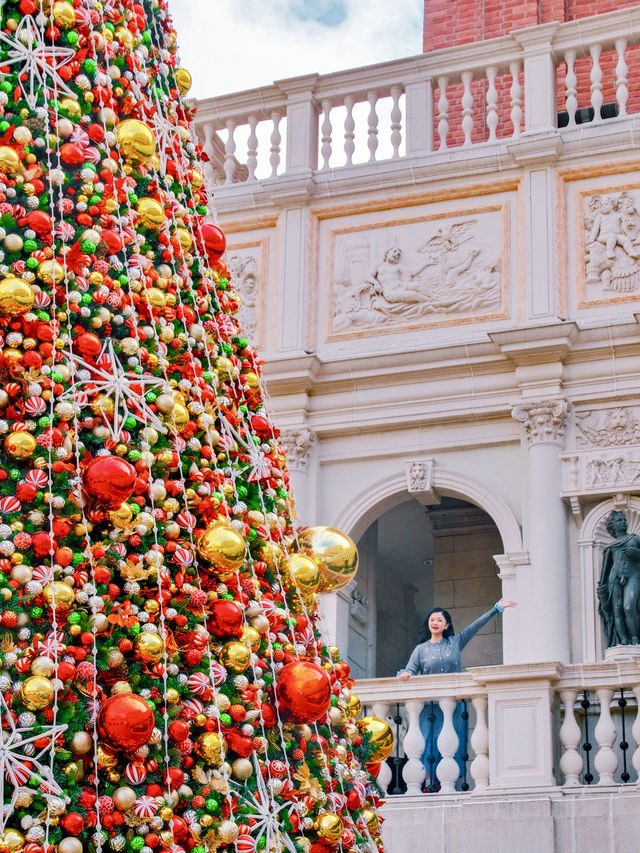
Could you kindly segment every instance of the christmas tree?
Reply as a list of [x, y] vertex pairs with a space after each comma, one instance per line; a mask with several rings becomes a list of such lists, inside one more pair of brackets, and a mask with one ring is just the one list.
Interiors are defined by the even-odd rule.
[[164, 0], [2, 0], [0, 8], [0, 707], [2, 725], [0, 751], [0, 851], [34, 853], [128, 850], [149, 853], [376, 851], [380, 847], [375, 786], [365, 768], [388, 756], [393, 740], [386, 722], [358, 717], [360, 707], [337, 649], [324, 647], [314, 622], [315, 595], [345, 585], [355, 574], [358, 554], [349, 538], [330, 528], [297, 529], [291, 505], [285, 459], [259, 390], [260, 361], [233, 318], [238, 305], [224, 262], [224, 235], [206, 219], [207, 198], [186, 95], [191, 78], [176, 60], [176, 39]]

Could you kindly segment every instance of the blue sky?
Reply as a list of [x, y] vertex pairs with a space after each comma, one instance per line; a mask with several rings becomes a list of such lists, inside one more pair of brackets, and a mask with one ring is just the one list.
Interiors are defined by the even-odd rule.
[[419, 0], [169, 0], [178, 35], [182, 65], [190, 71], [194, 79], [191, 95], [202, 98], [265, 85], [282, 78], [315, 72], [324, 73], [421, 53], [423, 3]]

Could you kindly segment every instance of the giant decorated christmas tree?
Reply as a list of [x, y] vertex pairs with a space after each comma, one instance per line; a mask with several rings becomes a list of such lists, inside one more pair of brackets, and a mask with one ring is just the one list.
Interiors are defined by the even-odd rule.
[[0, 853], [71, 853], [131, 850], [151, 853], [375, 851], [381, 847], [370, 768], [391, 750], [390, 730], [384, 722], [363, 717], [337, 649], [324, 647], [314, 623], [315, 595], [345, 585], [357, 571], [357, 553], [350, 539], [329, 528], [296, 529], [292, 516], [285, 458], [261, 398], [258, 357], [233, 319], [238, 306], [224, 261], [224, 235], [206, 220], [207, 196], [185, 96], [191, 79], [176, 61], [176, 38], [163, 0], [0, 0], [0, 716]]

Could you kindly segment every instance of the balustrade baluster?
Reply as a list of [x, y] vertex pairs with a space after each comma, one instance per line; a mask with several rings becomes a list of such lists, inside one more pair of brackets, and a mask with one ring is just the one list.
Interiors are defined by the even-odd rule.
[[213, 186], [216, 177], [214, 168], [215, 156], [214, 142], [215, 134], [215, 126], [213, 122], [206, 122], [203, 127], [203, 149], [209, 158], [209, 162], [204, 163], [204, 170], [206, 178], [210, 180]]
[[496, 130], [498, 123], [498, 95], [496, 87], [497, 66], [489, 66], [486, 70], [486, 74], [488, 85], [486, 96], [486, 122], [489, 133], [488, 142], [496, 142]]
[[471, 90], [471, 84], [474, 74], [470, 71], [464, 71], [461, 76], [464, 89], [461, 100], [462, 110], [462, 127], [464, 135], [464, 141], [463, 146], [468, 146], [472, 144], [473, 116], [473, 96]]
[[322, 100], [323, 119], [321, 127], [321, 154], [323, 161], [321, 167], [322, 171], [329, 168], [329, 163], [332, 151], [332, 125], [330, 117], [330, 113], [332, 108], [332, 101], [328, 99]]
[[636, 746], [632, 758], [632, 763], [636, 771], [637, 777], [636, 781], [640, 781], [640, 684], [633, 686], [633, 692], [637, 702], [637, 710], [635, 719], [632, 728], [632, 733]]
[[408, 729], [403, 742], [404, 750], [408, 760], [403, 769], [403, 779], [407, 787], [407, 794], [419, 794], [423, 791], [421, 787], [426, 774], [421, 758], [426, 743], [420, 729], [419, 720], [423, 706], [423, 702], [419, 700], [407, 700], [406, 705], [408, 720]]
[[563, 753], [560, 759], [560, 767], [564, 776], [564, 786], [572, 786], [580, 784], [580, 777], [583, 767], [583, 760], [578, 751], [581, 739], [581, 731], [575, 715], [575, 704], [577, 697], [577, 690], [568, 689], [560, 691], [560, 694], [564, 708], [564, 718], [559, 733], [560, 740], [563, 748]]
[[275, 110], [271, 112], [271, 119], [273, 127], [270, 139], [270, 155], [271, 177], [276, 177], [278, 173], [278, 169], [281, 161], [281, 136], [279, 128], [281, 117], [280, 113]]
[[402, 87], [398, 86], [392, 86], [390, 91], [393, 101], [392, 109], [390, 114], [391, 122], [391, 142], [393, 150], [392, 158], [395, 159], [399, 157], [399, 149], [402, 141], [401, 128], [402, 114], [399, 103], [400, 98], [402, 94]]
[[455, 700], [450, 698], [443, 698], [438, 702], [443, 714], [443, 726], [437, 741], [438, 749], [442, 757], [437, 767], [437, 774], [440, 784], [442, 793], [451, 793], [455, 791], [455, 785], [459, 775], [459, 768], [455, 758], [459, 743], [459, 739], [453, 724], [453, 714], [457, 704]]
[[592, 61], [592, 65], [590, 74], [591, 86], [591, 105], [594, 111], [593, 122], [597, 123], [601, 122], [601, 107], [603, 102], [602, 87], [602, 70], [599, 63], [601, 51], [601, 45], [597, 44], [591, 46], [590, 53]]
[[574, 66], [576, 55], [576, 50], [568, 50], [565, 54], [566, 69], [565, 80], [565, 106], [568, 116], [568, 127], [573, 127], [577, 124], [575, 118], [578, 105], [577, 96], [577, 77]]
[[447, 149], [447, 139], [449, 128], [448, 115], [449, 103], [447, 97], [446, 91], [448, 83], [448, 77], [441, 75], [438, 79], [438, 87], [440, 94], [438, 102], [438, 134], [440, 142], [439, 150], [443, 150]]
[[470, 740], [475, 756], [470, 767], [470, 773], [475, 783], [473, 791], [479, 793], [487, 790], [489, 783], [489, 760], [488, 756], [489, 740], [489, 732], [486, 720], [486, 713], [488, 701], [486, 696], [476, 696], [471, 700], [476, 713], [476, 724]]
[[624, 694], [624, 689], [621, 687], [618, 703], [621, 713], [621, 734], [620, 749], [622, 753], [623, 766], [621, 776], [622, 783], [627, 783], [630, 779], [630, 775], [628, 771], [628, 763], [627, 756], [629, 745], [626, 735], [627, 723], [625, 710], [628, 704], [627, 700]]
[[[379, 772], [377, 778], [379, 784], [383, 791], [386, 792], [393, 775], [391, 768], [386, 761], [381, 762]], [[373, 715], [388, 722], [389, 710], [389, 704], [385, 702], [374, 702], [372, 706]]]
[[367, 94], [367, 98], [370, 108], [368, 119], [368, 140], [367, 142], [370, 154], [369, 158], [369, 162], [375, 162], [378, 143], [377, 134], [378, 136], [378, 117], [376, 109], [378, 97], [377, 92], [372, 91]]
[[596, 694], [600, 703], [600, 716], [593, 732], [599, 748], [594, 760], [594, 765], [599, 774], [598, 785], [614, 785], [614, 774], [617, 768], [618, 760], [612, 748], [616, 735], [615, 725], [612, 718], [610, 706], [613, 694], [613, 690], [609, 688], [597, 688]]
[[228, 134], [228, 138], [225, 147], [225, 152], [224, 169], [226, 177], [225, 184], [232, 184], [236, 165], [235, 158], [236, 144], [234, 138], [236, 124], [234, 120], [230, 119], [226, 121], [226, 127]]
[[520, 63], [516, 61], [511, 63], [509, 67], [512, 80], [512, 84], [510, 88], [510, 105], [511, 109], [510, 116], [513, 129], [512, 138], [519, 138], [521, 134], [522, 110], [522, 88], [520, 82]]
[[353, 116], [353, 109], [356, 99], [352, 96], [345, 96], [345, 105], [347, 112], [344, 124], [344, 137], [345, 139], [344, 148], [346, 156], [346, 165], [352, 165], [352, 160], [355, 149], [355, 145], [354, 141], [355, 137], [355, 122]]
[[625, 58], [625, 53], [627, 46], [627, 40], [623, 38], [619, 38], [615, 43], [618, 59], [615, 70], [616, 76], [616, 97], [618, 105], [618, 116], [622, 117], [627, 115], [627, 103], [629, 95], [627, 74], [628, 68]]
[[249, 129], [247, 157], [248, 181], [256, 181], [257, 158], [258, 140], [256, 132], [258, 121], [258, 116], [251, 114], [248, 118]]

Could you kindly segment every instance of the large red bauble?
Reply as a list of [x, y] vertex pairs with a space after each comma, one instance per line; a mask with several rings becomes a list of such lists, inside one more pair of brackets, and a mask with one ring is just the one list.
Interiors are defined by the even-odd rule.
[[91, 498], [110, 509], [116, 509], [132, 495], [134, 489], [136, 474], [134, 467], [123, 458], [113, 455], [95, 457], [87, 466], [84, 472], [83, 480], [85, 489]]
[[44, 211], [39, 210], [35, 210], [28, 213], [26, 217], [28, 227], [34, 230], [38, 235], [42, 236], [50, 232], [52, 228], [52, 220], [50, 215]]
[[154, 714], [151, 708], [143, 698], [134, 694], [116, 694], [106, 699], [99, 709], [97, 720], [97, 725], [99, 734], [106, 744], [114, 749], [135, 750], [146, 743], [153, 730], [155, 721]]
[[279, 672], [276, 692], [280, 710], [289, 721], [300, 723], [312, 723], [325, 717], [331, 705], [331, 681], [329, 675], [316, 664], [310, 661], [299, 661], [285, 665]]
[[211, 615], [207, 623], [207, 627], [210, 633], [218, 637], [229, 637], [237, 635], [241, 629], [243, 624], [243, 613], [235, 602], [227, 599], [217, 599], [210, 603]]
[[68, 834], [74, 836], [79, 835], [82, 831], [84, 829], [85, 823], [84, 817], [78, 813], [72, 812], [67, 814], [62, 818], [61, 823], [63, 830]]
[[69, 142], [63, 144], [60, 149], [60, 157], [63, 162], [70, 165], [80, 165], [84, 160], [84, 153], [82, 148], [78, 145]]
[[224, 252], [226, 247], [226, 239], [224, 234], [220, 228], [210, 223], [206, 223], [201, 226], [201, 233], [205, 248], [206, 253], [210, 261], [218, 260]]
[[101, 340], [94, 333], [84, 332], [77, 337], [74, 342], [75, 349], [83, 356], [95, 357], [101, 352], [102, 346]]

